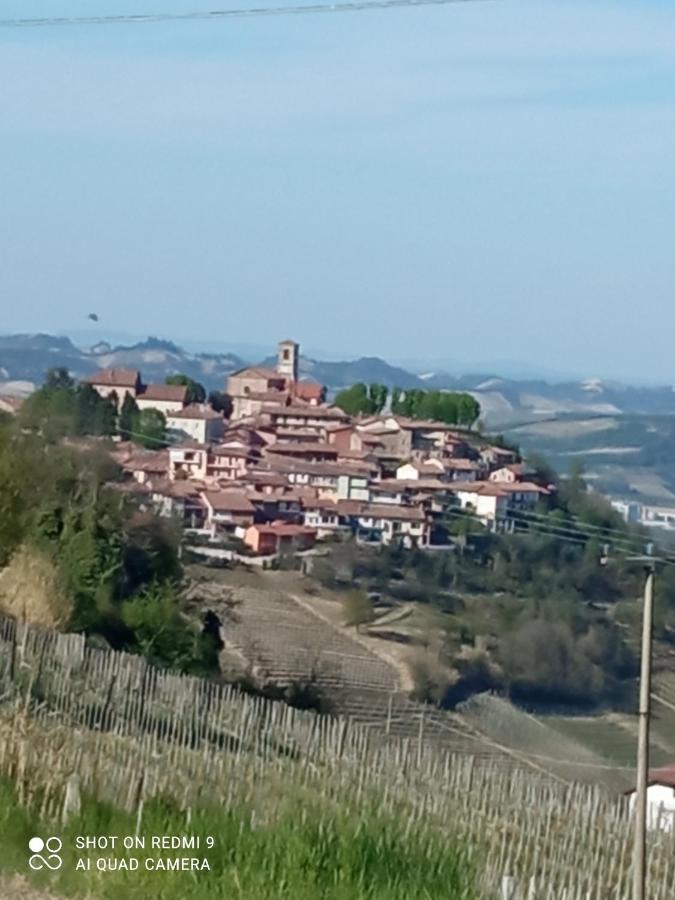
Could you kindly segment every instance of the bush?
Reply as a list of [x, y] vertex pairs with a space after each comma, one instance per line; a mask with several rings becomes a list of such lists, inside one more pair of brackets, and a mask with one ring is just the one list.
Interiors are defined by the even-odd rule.
[[345, 625], [358, 627], [374, 620], [374, 608], [372, 600], [362, 591], [354, 590], [349, 593], [345, 598], [343, 602], [344, 621]]
[[593, 663], [585, 653], [567, 623], [538, 620], [526, 622], [505, 638], [498, 653], [513, 699], [587, 705], [594, 705], [600, 697], [605, 686], [605, 679], [602, 669]]
[[442, 705], [449, 690], [455, 680], [452, 673], [429, 654], [420, 651], [409, 661], [409, 668], [414, 687], [411, 693], [411, 698], [419, 702], [432, 704], [438, 706]]
[[72, 615], [73, 604], [67, 593], [61, 576], [56, 565], [46, 553], [24, 546], [14, 554], [9, 564], [0, 574], [0, 611], [13, 618], [38, 626], [57, 629], [66, 627]]

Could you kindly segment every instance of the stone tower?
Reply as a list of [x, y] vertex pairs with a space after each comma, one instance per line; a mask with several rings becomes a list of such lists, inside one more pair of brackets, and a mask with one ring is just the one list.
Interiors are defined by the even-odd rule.
[[294, 382], [298, 380], [299, 345], [295, 342], [291, 340], [285, 340], [278, 344], [277, 370], [279, 374]]

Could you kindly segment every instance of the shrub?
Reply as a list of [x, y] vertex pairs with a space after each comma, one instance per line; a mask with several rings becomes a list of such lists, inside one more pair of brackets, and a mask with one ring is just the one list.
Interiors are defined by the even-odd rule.
[[345, 598], [343, 602], [344, 621], [346, 625], [358, 627], [372, 621], [374, 617], [374, 608], [372, 600], [362, 591], [352, 590]]
[[9, 564], [0, 574], [0, 610], [5, 614], [38, 626], [57, 629], [67, 626], [73, 612], [73, 605], [66, 591], [58, 568], [45, 552], [23, 546], [14, 555]]

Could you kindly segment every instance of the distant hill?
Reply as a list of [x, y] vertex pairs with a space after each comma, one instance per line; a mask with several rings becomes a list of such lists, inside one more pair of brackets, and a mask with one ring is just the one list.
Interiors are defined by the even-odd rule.
[[[483, 420], [492, 428], [508, 428], [526, 422], [572, 415], [675, 415], [675, 392], [672, 386], [650, 387], [633, 387], [613, 382], [593, 380], [552, 383], [542, 380], [521, 380], [504, 378], [490, 372], [457, 376], [442, 372], [418, 373], [393, 365], [378, 357], [363, 357], [354, 360], [324, 361], [303, 356], [300, 363], [301, 373], [326, 385], [330, 394], [357, 381], [382, 383], [390, 387], [459, 390], [471, 392], [481, 404]], [[168, 374], [182, 372], [203, 383], [209, 389], [223, 389], [229, 373], [248, 364], [274, 364], [276, 358], [248, 359], [226, 350], [221, 353], [190, 352], [173, 342], [153, 337], [132, 345], [111, 345], [105, 342], [86, 348], [77, 347], [69, 338], [40, 334], [0, 335], [0, 390], [24, 391], [41, 382], [50, 366], [64, 366], [76, 377], [83, 377], [99, 368], [115, 366], [140, 369], [147, 380], [163, 381]]]

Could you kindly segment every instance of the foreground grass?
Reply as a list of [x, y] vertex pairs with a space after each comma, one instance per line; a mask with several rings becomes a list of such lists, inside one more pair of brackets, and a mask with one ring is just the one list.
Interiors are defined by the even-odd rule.
[[[97, 802], [85, 801], [81, 814], [64, 829], [43, 823], [18, 806], [12, 787], [0, 781], [0, 872], [27, 874], [33, 882], [61, 895], [109, 900], [259, 900], [419, 900], [475, 900], [472, 873], [463, 853], [447, 836], [430, 832], [422, 826], [407, 835], [397, 821], [380, 817], [376, 808], [363, 810], [359, 818], [330, 814], [301, 801], [269, 826], [255, 820], [247, 810], [204, 809], [194, 812], [190, 819], [170, 801], [157, 800], [145, 806], [138, 835], [146, 841], [146, 849], [125, 850], [121, 845], [124, 837], [136, 835], [136, 819]], [[58, 872], [32, 873], [28, 866], [28, 840], [35, 835], [46, 837], [54, 833], [63, 841], [64, 865]], [[180, 856], [206, 858], [211, 870], [191, 871], [147, 871], [145, 857], [166, 859]], [[199, 837], [200, 850], [150, 850], [151, 836]], [[117, 836], [117, 849], [76, 850], [76, 836]], [[137, 871], [98, 871], [97, 859], [113, 865], [135, 857], [140, 863]], [[77, 858], [90, 859], [90, 871], [76, 871]]]

